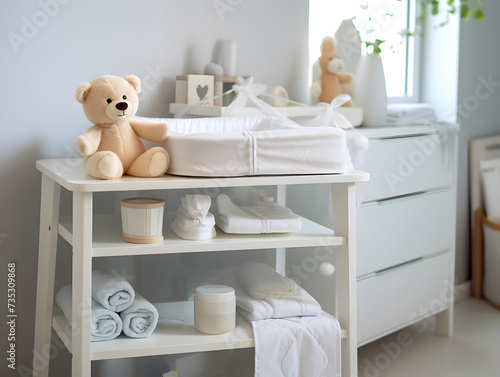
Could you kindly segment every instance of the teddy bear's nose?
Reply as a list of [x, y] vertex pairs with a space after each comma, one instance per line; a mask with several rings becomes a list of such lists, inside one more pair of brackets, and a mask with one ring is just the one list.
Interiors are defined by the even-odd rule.
[[120, 103], [116, 104], [116, 108], [119, 110], [123, 111], [127, 109], [128, 108], [128, 104], [125, 102], [118, 102]]

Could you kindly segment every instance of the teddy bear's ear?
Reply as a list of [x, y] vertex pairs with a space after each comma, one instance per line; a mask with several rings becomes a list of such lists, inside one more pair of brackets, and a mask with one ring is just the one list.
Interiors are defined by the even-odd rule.
[[141, 82], [139, 78], [137, 76], [133, 75], [129, 75], [124, 77], [124, 79], [134, 88], [137, 93], [140, 93], [141, 89]]
[[334, 39], [331, 37], [325, 37], [322, 42], [321, 47], [321, 51], [324, 55], [325, 52], [330, 52], [334, 50]]
[[76, 91], [75, 96], [76, 98], [79, 103], [84, 103], [86, 99], [91, 88], [91, 84], [88, 82], [83, 82], [83, 83], [79, 85]]

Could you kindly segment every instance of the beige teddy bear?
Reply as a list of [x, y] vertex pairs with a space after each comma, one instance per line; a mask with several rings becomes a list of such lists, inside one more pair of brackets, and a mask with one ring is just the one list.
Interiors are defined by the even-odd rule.
[[[319, 102], [324, 102], [329, 103], [337, 96], [345, 92], [344, 89], [344, 85], [353, 82], [353, 76], [346, 73], [342, 73], [343, 66], [343, 62], [335, 52], [335, 43], [333, 37], [325, 37], [322, 42], [321, 47], [321, 52], [322, 54], [319, 59], [319, 63], [322, 73], [314, 83], [311, 90], [314, 97], [318, 98]], [[350, 107], [353, 106], [352, 100], [342, 106]]]
[[140, 177], [157, 177], [163, 175], [169, 167], [170, 159], [166, 150], [158, 146], [147, 150], [140, 138], [153, 142], [162, 142], [168, 137], [168, 125], [164, 123], [146, 122], [132, 119], [138, 108], [138, 94], [140, 90], [140, 79], [133, 75], [122, 78], [117, 76], [106, 75], [81, 84], [76, 91], [76, 100], [82, 104], [85, 115], [94, 124], [76, 139], [76, 149], [84, 158], [84, 165], [87, 172], [92, 176], [99, 179], [115, 179], [120, 177], [124, 174]]

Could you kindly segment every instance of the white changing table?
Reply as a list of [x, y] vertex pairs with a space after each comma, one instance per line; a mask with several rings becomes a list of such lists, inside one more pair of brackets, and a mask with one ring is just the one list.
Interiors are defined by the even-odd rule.
[[[226, 178], [190, 178], [168, 175], [158, 178], [143, 178], [125, 177], [110, 181], [93, 179], [85, 173], [81, 160], [38, 160], [36, 167], [42, 174], [41, 206], [34, 355], [44, 355], [51, 340], [52, 326], [72, 354], [72, 377], [91, 377], [91, 361], [98, 360], [254, 347], [252, 326], [241, 318], [237, 318], [237, 328], [227, 335], [202, 336], [195, 331], [190, 320], [190, 302], [157, 304], [161, 316], [163, 310], [175, 310], [186, 315], [185, 325], [174, 330], [158, 326], [151, 337], [140, 340], [122, 337], [109, 341], [91, 343], [89, 310], [91, 303], [91, 284], [92, 262], [94, 257], [201, 252], [256, 249], [336, 246], [336, 259], [337, 313], [333, 313], [338, 319], [342, 327], [342, 376], [357, 376], [356, 255], [355, 182], [368, 181], [368, 173], [354, 170], [345, 174], [272, 176], [261, 176]], [[301, 232], [289, 234], [245, 235], [230, 235], [219, 232], [215, 239], [197, 242], [182, 240], [169, 231], [165, 231], [165, 240], [160, 243], [147, 245], [122, 242], [119, 225], [111, 223], [105, 218], [92, 215], [93, 193], [138, 190], [158, 190], [279, 185], [279, 193], [285, 185], [331, 183], [335, 233], [331, 230], [304, 218]], [[60, 311], [53, 308], [54, 282], [58, 234], [73, 247], [72, 275], [73, 303], [73, 328], [71, 328]], [[59, 218], [59, 208], [61, 187], [72, 192], [73, 216], [67, 221]], [[48, 358], [42, 369], [36, 371], [38, 377], [48, 377]], [[100, 223], [93, 235], [93, 223]], [[284, 265], [284, 260], [279, 261], [277, 256], [277, 263]], [[285, 254], [277, 252], [278, 257]]]

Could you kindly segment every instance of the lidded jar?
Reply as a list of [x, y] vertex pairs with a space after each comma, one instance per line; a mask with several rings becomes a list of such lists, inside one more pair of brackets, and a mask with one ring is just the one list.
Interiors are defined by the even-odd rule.
[[199, 331], [208, 334], [221, 334], [229, 332], [235, 327], [236, 311], [236, 305], [235, 292], [232, 287], [223, 285], [205, 285], [197, 288], [194, 299], [194, 320], [195, 328]]

